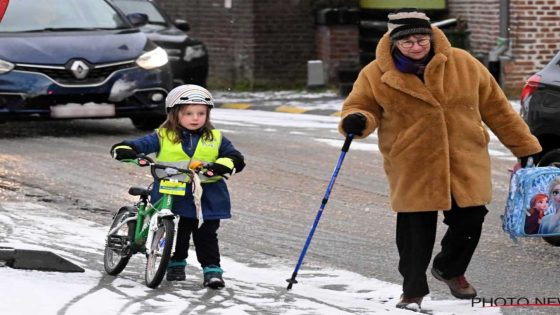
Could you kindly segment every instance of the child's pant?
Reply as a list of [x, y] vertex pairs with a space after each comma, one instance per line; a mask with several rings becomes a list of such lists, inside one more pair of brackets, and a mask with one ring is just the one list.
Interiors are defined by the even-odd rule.
[[220, 220], [205, 220], [201, 227], [198, 229], [198, 220], [193, 218], [180, 217], [177, 238], [176, 248], [172, 260], [182, 260], [188, 258], [188, 252], [190, 239], [190, 235], [193, 234], [193, 241], [198, 260], [203, 268], [212, 265], [220, 267], [220, 257], [217, 234], [217, 231], [220, 225]]
[[[403, 294], [408, 297], [419, 297], [427, 295], [429, 291], [426, 275], [426, 271], [431, 259], [433, 247], [435, 243], [438, 211], [425, 212], [397, 213], [396, 242], [400, 257], [399, 264], [399, 271], [403, 277]], [[441, 242], [441, 252], [434, 257], [433, 267], [443, 272], [443, 277], [447, 279], [462, 275], [465, 273], [479, 241], [485, 216], [488, 211], [485, 206], [479, 206], [463, 208], [458, 207], [453, 199], [452, 208], [448, 211], [443, 211], [444, 217], [443, 222], [449, 226]]]

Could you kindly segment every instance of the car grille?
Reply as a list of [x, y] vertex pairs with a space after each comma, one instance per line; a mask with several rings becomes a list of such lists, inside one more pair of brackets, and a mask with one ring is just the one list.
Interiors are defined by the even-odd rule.
[[93, 85], [101, 83], [114, 72], [124, 69], [135, 67], [135, 61], [125, 61], [127, 62], [94, 65], [94, 68], [90, 70], [86, 77], [83, 79], [77, 79], [71, 71], [61, 66], [49, 66], [41, 65], [21, 64], [17, 64], [13, 70], [17, 70], [30, 72], [41, 73], [47, 76], [61, 85]]

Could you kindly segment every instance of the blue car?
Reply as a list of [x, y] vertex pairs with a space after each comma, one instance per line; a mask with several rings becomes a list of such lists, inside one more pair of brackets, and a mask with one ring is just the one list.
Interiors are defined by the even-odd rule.
[[167, 93], [173, 86], [173, 79], [166, 52], [148, 39], [138, 28], [148, 22], [144, 14], [130, 14], [126, 16], [107, 0], [18, 0], [10, 2], [4, 17], [0, 24], [0, 122], [20, 120], [41, 120], [87, 118], [129, 117], [138, 129], [147, 130], [158, 126], [165, 117], [164, 103]]

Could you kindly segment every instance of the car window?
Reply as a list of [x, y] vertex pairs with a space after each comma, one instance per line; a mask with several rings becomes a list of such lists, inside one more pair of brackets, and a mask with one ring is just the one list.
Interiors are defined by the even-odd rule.
[[130, 26], [119, 13], [104, 0], [19, 0], [15, 1], [11, 1], [0, 26], [0, 32], [8, 32], [39, 31], [47, 29], [57, 30], [58, 29], [116, 29], [128, 27]]
[[149, 19], [149, 23], [154, 24], [167, 24], [166, 20], [153, 4], [147, 1], [139, 1], [121, 0], [112, 1], [126, 14], [137, 13], [143, 13], [147, 15]]

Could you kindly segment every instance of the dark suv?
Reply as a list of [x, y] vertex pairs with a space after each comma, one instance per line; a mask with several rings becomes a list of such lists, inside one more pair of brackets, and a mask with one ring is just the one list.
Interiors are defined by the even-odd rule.
[[[540, 158], [539, 165], [552, 165], [560, 167], [560, 51], [544, 68], [529, 78], [524, 87], [521, 94], [521, 106], [520, 113], [528, 125], [531, 131], [538, 139], [543, 148], [543, 152]], [[545, 240], [553, 245], [560, 246], [560, 237], [545, 237]]]
[[164, 103], [166, 95], [172, 87], [172, 76], [166, 52], [151, 41], [136, 27], [146, 22], [145, 16], [141, 14], [125, 16], [106, 0], [18, 0], [10, 2], [0, 26], [0, 121], [52, 119], [130, 117], [138, 129], [150, 129], [159, 125], [165, 117]]
[[154, 0], [113, 0], [113, 3], [117, 5], [121, 10], [127, 14], [136, 13], [142, 13], [148, 16], [148, 22], [140, 28], [145, 32], [151, 40], [159, 46], [165, 49], [168, 55], [174, 78], [175, 85], [186, 84], [194, 84], [202, 86], [206, 86], [208, 73], [209, 63], [208, 53], [205, 45], [200, 41], [189, 36], [185, 32], [190, 31], [190, 26], [185, 20], [177, 19], [173, 21], [159, 5]]

